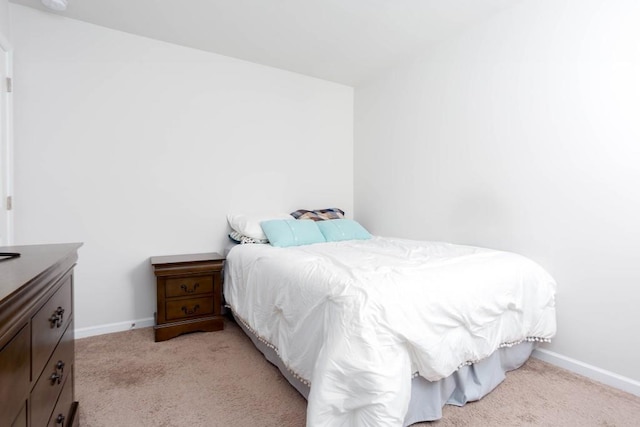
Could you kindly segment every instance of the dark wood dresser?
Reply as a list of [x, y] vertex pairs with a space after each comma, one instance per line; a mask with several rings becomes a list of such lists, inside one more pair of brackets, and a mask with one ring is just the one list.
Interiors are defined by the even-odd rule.
[[81, 243], [1, 247], [0, 252], [19, 252], [21, 257], [0, 261], [0, 426], [23, 427], [60, 427], [75, 426], [79, 425], [78, 403], [74, 398], [73, 269], [78, 258], [77, 251]]
[[217, 253], [203, 253], [201, 254], [162, 256], [152, 257], [150, 261], [153, 266], [157, 285], [157, 306], [155, 332], [155, 342], [163, 341], [187, 332], [223, 330], [224, 322], [222, 314], [222, 274], [225, 257]]

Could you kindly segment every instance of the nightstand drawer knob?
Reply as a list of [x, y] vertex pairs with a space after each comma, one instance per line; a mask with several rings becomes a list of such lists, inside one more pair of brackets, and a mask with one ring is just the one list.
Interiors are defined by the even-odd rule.
[[200, 285], [199, 283], [194, 283], [193, 287], [191, 288], [187, 288], [189, 287], [185, 284], [182, 284], [180, 287], [184, 292], [189, 293], [194, 293], [196, 290]]
[[196, 313], [199, 309], [200, 308], [199, 304], [195, 304], [191, 309], [187, 308], [187, 306], [182, 306], [181, 310], [187, 315], [192, 315]]

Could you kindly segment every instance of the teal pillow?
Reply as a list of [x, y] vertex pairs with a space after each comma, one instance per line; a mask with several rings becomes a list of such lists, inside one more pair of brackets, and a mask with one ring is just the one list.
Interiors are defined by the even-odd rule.
[[364, 227], [354, 220], [346, 219], [334, 219], [330, 220], [320, 221], [316, 223], [327, 242], [349, 240], [366, 240], [371, 238], [372, 236]]
[[322, 242], [326, 241], [315, 222], [310, 220], [269, 220], [261, 222], [261, 226], [271, 245], [281, 247], [297, 246]]

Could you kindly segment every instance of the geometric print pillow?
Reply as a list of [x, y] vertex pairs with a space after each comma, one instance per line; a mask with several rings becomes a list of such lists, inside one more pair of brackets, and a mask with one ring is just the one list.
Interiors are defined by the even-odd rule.
[[335, 219], [344, 219], [344, 211], [340, 209], [336, 208], [328, 208], [326, 209], [310, 210], [300, 209], [293, 212], [290, 215], [296, 219], [301, 220], [306, 220], [321, 221]]

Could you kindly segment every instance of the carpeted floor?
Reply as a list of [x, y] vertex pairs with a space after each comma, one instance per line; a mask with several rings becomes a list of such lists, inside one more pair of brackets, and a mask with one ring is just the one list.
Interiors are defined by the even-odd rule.
[[[161, 343], [154, 343], [152, 328], [148, 328], [76, 340], [76, 398], [80, 403], [80, 422], [83, 427], [117, 426], [122, 427], [225, 426], [305, 426], [306, 401], [255, 348], [237, 325], [227, 321], [223, 332], [187, 334]], [[446, 406], [442, 420], [415, 425], [437, 427], [456, 426], [640, 426], [640, 398], [594, 382], [535, 359], [530, 359], [522, 368], [507, 374], [507, 379], [495, 390], [480, 401], [461, 407]]]

